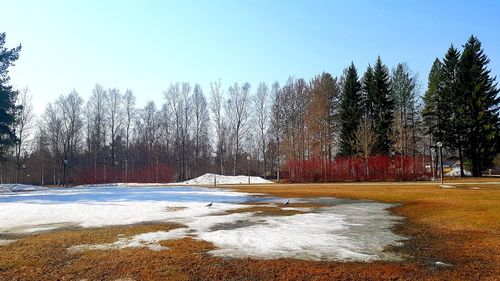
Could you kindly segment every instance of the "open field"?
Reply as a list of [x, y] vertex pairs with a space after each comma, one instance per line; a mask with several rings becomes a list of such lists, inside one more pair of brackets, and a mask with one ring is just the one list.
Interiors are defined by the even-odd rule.
[[[274, 184], [268, 185], [233, 186], [236, 191], [263, 193], [288, 198], [329, 197], [375, 200], [388, 203], [400, 203], [399, 207], [393, 207], [391, 211], [405, 218], [405, 222], [397, 227], [396, 232], [409, 238], [402, 247], [392, 249], [406, 258], [401, 262], [321, 262], [287, 259], [264, 260], [248, 259], [234, 259], [212, 256], [207, 252], [215, 247], [207, 242], [189, 238], [160, 242], [169, 248], [162, 251], [152, 251], [146, 248], [129, 248], [118, 250], [93, 250], [74, 253], [66, 249], [74, 245], [89, 243], [109, 243], [115, 241], [117, 236], [127, 237], [135, 234], [176, 228], [180, 225], [170, 224], [150, 223], [127, 226], [85, 229], [75, 228], [28, 236], [8, 245], [0, 247], [0, 280], [72, 280], [76, 279], [103, 280], [269, 280], [450, 280], [497, 280], [500, 276], [500, 185], [497, 179], [469, 179], [455, 181], [453, 189], [440, 189], [437, 184], [423, 183]], [[291, 215], [277, 207], [272, 208], [256, 205], [253, 210], [263, 210], [274, 215]], [[435, 265], [437, 261], [452, 265], [448, 266]]]

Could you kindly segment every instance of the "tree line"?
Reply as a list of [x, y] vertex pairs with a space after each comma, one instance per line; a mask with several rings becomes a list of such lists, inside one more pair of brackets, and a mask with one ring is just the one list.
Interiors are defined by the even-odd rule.
[[499, 90], [495, 81], [497, 77], [492, 77], [487, 67], [489, 60], [482, 49], [481, 42], [472, 35], [465, 44], [462, 51], [451, 45], [443, 59], [436, 59], [433, 64], [429, 76], [429, 83], [428, 88], [423, 98], [425, 105], [422, 114], [426, 132], [434, 140], [441, 140], [449, 149], [457, 151], [460, 162], [461, 175], [464, 176], [464, 163], [469, 160], [474, 176], [481, 176], [483, 169], [490, 167], [492, 161], [499, 150], [499, 120], [498, 116], [499, 102], [498, 94]]
[[354, 62], [337, 78], [325, 72], [309, 80], [291, 77], [283, 84], [261, 82], [254, 88], [247, 82], [224, 86], [221, 80], [212, 81], [205, 92], [200, 85], [187, 82], [173, 82], [164, 90], [162, 103], [149, 102], [142, 108], [137, 107], [134, 92], [96, 84], [87, 102], [74, 90], [49, 103], [40, 117], [34, 116], [29, 88], [15, 90], [9, 84], [8, 68], [18, 59], [21, 48], [5, 49], [5, 33], [0, 33], [0, 144], [1, 154], [0, 181], [5, 182], [23, 182], [60, 185], [68, 183], [145, 182], [181, 181], [209, 172], [232, 175], [252, 173], [260, 176], [310, 181], [342, 180], [339, 174], [346, 173], [345, 179], [365, 180], [390, 178], [396, 168], [405, 180], [421, 177], [435, 164], [430, 162], [431, 150], [438, 141], [444, 142], [446, 156], [460, 159], [461, 166], [470, 165], [475, 176], [479, 176], [490, 165], [498, 150], [498, 88], [488, 68], [489, 61], [476, 37], [471, 36], [461, 52], [452, 45], [443, 59], [436, 59], [429, 74], [428, 85], [423, 98], [417, 75], [403, 62], [389, 69], [379, 56], [360, 76]]

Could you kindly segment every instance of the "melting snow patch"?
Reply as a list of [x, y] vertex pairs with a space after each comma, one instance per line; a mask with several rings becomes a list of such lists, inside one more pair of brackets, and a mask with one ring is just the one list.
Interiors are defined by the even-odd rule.
[[391, 216], [386, 209], [389, 205], [376, 203], [359, 203], [357, 204], [348, 204], [326, 208], [317, 213], [299, 214], [291, 216], [273, 217], [264, 218], [265, 223], [229, 230], [222, 230], [200, 234], [198, 238], [214, 243], [217, 248], [210, 252], [215, 255], [242, 258], [263, 258], [267, 259], [282, 258], [292, 258], [310, 260], [343, 260], [366, 261], [382, 259], [387, 260], [399, 260], [398, 256], [382, 250], [387, 246], [397, 246], [406, 238], [393, 234], [390, 229], [399, 221], [398, 217]]
[[145, 247], [149, 249], [155, 251], [159, 251], [167, 248], [160, 245], [159, 242], [165, 240], [171, 240], [178, 239], [186, 235], [185, 229], [175, 229], [170, 231], [160, 231], [140, 234], [133, 236], [129, 238], [118, 238], [118, 241], [113, 243], [97, 244], [84, 244], [72, 246], [67, 250], [74, 252], [86, 250], [116, 250], [124, 248], [130, 248]]
[[18, 240], [12, 239], [13, 240], [8, 240], [0, 239], [0, 246], [2, 246], [7, 245], [16, 241]]
[[439, 267], [452, 267], [453, 265], [446, 263], [438, 261], [434, 263], [436, 264], [435, 265]]
[[383, 251], [386, 246], [399, 246], [405, 238], [394, 234], [390, 229], [399, 221], [399, 217], [391, 216], [385, 208], [391, 205], [375, 203], [357, 203], [325, 208], [318, 212], [288, 216], [280, 216], [258, 217], [251, 212], [193, 217], [184, 217], [171, 220], [183, 224], [187, 227], [166, 232], [161, 231], [136, 235], [130, 238], [119, 238], [117, 242], [97, 245], [81, 245], [72, 247], [71, 250], [99, 249], [116, 249], [128, 247], [146, 247], [152, 250], [162, 250], [160, 241], [180, 238], [190, 236], [213, 243], [217, 248], [211, 251], [212, 255], [236, 258], [257, 258], [262, 259], [291, 258], [309, 260], [344, 260], [361, 261], [384, 260], [400, 260], [398, 255]]
[[[309, 213], [286, 216], [259, 216], [254, 212], [228, 213], [228, 211], [252, 205], [242, 205], [248, 198], [248, 194], [231, 192], [226, 190], [182, 187], [181, 189], [169, 188], [145, 189], [141, 191], [132, 188], [120, 189], [85, 189], [45, 190], [19, 194], [3, 195], [0, 199], [0, 234], [15, 233], [37, 232], [67, 225], [86, 227], [93, 227], [131, 224], [150, 221], [182, 224], [184, 227], [168, 231], [159, 231], [126, 237], [118, 234], [116, 242], [93, 245], [77, 245], [70, 248], [71, 251], [117, 249], [129, 247], [144, 247], [154, 250], [163, 250], [160, 241], [191, 237], [213, 243], [216, 248], [211, 253], [218, 256], [241, 258], [245, 257], [262, 259], [289, 258], [312, 260], [344, 260], [361, 261], [384, 260], [398, 260], [400, 256], [383, 250], [389, 246], [399, 246], [404, 238], [393, 233], [391, 229], [400, 222], [401, 218], [390, 214], [386, 209], [392, 205], [380, 203], [322, 198], [321, 202], [335, 202], [335, 206], [319, 208], [284, 208], [288, 209], [299, 209]], [[204, 206], [213, 199], [214, 203], [211, 208]], [[318, 199], [304, 200], [311, 203]], [[267, 206], [277, 206], [270, 202]]]

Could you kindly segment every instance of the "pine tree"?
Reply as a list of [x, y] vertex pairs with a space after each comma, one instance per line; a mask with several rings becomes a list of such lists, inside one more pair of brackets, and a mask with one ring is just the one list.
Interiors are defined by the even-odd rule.
[[16, 137], [13, 130], [13, 126], [15, 121], [15, 116], [17, 109], [15, 105], [15, 100], [17, 93], [9, 83], [10, 78], [8, 74], [8, 68], [18, 59], [21, 46], [11, 49], [4, 48], [6, 35], [5, 33], [0, 33], [0, 158], [2, 158], [5, 150], [8, 146], [15, 144]]
[[391, 137], [390, 139], [392, 119], [394, 107], [394, 103], [391, 97], [391, 88], [390, 79], [387, 67], [382, 62], [380, 57], [378, 57], [375, 65], [373, 74], [374, 78], [374, 91], [372, 97], [371, 95], [373, 110], [373, 117], [375, 137], [375, 141], [373, 150], [375, 154], [388, 154], [391, 146]]
[[476, 37], [471, 36], [466, 43], [461, 57], [459, 62], [458, 77], [465, 105], [463, 114], [466, 134], [465, 139], [465, 149], [466, 157], [472, 162], [473, 176], [482, 176], [482, 170], [489, 165], [495, 156], [499, 149], [499, 99], [498, 95], [499, 91], [495, 82], [495, 78], [490, 76], [490, 72], [487, 68], [489, 60], [481, 47], [481, 43]]
[[359, 81], [357, 71], [353, 63], [344, 71], [345, 79], [341, 93], [340, 110], [340, 120], [341, 124], [340, 137], [340, 150], [339, 154], [342, 156], [352, 156], [356, 154], [356, 130], [357, 130], [361, 120], [363, 111], [363, 107], [361, 93], [361, 85]]

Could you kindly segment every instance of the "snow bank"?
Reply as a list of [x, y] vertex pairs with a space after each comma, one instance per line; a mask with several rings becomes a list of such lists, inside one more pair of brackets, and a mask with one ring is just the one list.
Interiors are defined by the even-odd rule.
[[76, 186], [79, 188], [90, 188], [95, 187], [99, 188], [104, 186], [113, 187], [119, 186], [121, 187], [128, 188], [143, 187], [141, 188], [156, 187], [168, 186], [191, 185], [214, 185], [215, 177], [217, 181], [217, 184], [225, 185], [238, 184], [248, 184], [250, 179], [250, 184], [268, 184], [275, 183], [261, 177], [255, 176], [251, 176], [249, 177], [245, 175], [231, 176], [222, 175], [209, 173], [203, 175], [196, 178], [181, 182], [173, 183], [122, 183], [98, 184], [92, 184]]
[[46, 188], [39, 186], [30, 185], [20, 184], [0, 184], [0, 193], [11, 192], [18, 192], [29, 191], [42, 190], [46, 189]]
[[274, 182], [262, 178], [257, 176], [251, 176], [249, 177], [244, 175], [234, 176], [229, 176], [207, 173], [203, 175], [193, 179], [187, 181], [181, 182], [181, 184], [192, 185], [213, 185], [216, 178], [217, 184], [248, 184], [250, 178], [250, 184], [269, 184]]
[[[455, 167], [449, 172], [443, 175], [446, 175], [444, 176], [458, 177], [462, 174], [460, 174], [460, 169], [459, 167]], [[472, 176], [472, 173], [464, 169], [464, 172], [465, 176]]]

